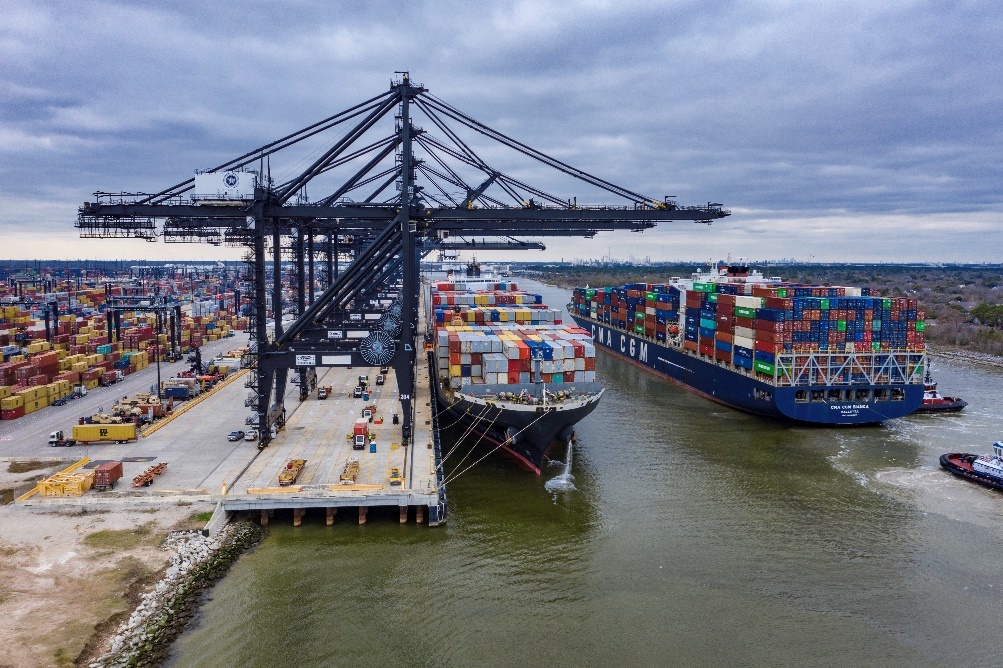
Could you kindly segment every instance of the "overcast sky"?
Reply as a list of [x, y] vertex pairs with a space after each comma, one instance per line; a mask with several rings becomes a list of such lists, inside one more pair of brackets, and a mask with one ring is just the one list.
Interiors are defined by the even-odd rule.
[[[544, 239], [549, 251], [509, 259], [629, 257], [663, 260], [736, 256], [827, 261], [1003, 261], [1003, 224], [1001, 107], [1003, 10], [992, 2], [753, 2], [696, 1], [356, 2], [68, 2], [4, 0], [0, 33], [0, 258], [146, 258], [238, 257], [237, 251], [209, 246], [79, 239], [73, 226], [78, 206], [96, 191], [156, 191], [387, 90], [395, 70], [408, 70], [437, 97], [492, 127], [600, 177], [653, 197], [675, 195], [680, 204], [724, 203], [733, 216], [709, 226], [677, 222], [640, 235], [605, 233], [592, 240]], [[562, 197], [620, 204], [556, 173], [530, 165], [483, 142], [473, 144], [489, 162]]]

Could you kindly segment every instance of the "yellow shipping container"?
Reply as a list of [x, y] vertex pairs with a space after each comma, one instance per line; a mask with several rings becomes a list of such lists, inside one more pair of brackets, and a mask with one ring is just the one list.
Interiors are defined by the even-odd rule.
[[4, 399], [10, 396], [11, 388], [10, 386], [0, 386], [0, 399]]
[[70, 370], [79, 373], [86, 372], [89, 366], [86, 362], [78, 362], [71, 365]]
[[0, 410], [11, 410], [24, 405], [23, 397], [16, 394], [0, 400]]
[[86, 389], [92, 390], [97, 388], [99, 384], [99, 380], [93, 380], [89, 381], [85, 381], [83, 384]]

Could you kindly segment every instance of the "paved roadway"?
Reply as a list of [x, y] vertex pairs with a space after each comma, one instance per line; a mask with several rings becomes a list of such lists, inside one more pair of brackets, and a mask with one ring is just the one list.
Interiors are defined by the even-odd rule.
[[[74, 451], [51, 448], [46, 444], [51, 431], [72, 429], [79, 417], [96, 414], [100, 406], [109, 412], [116, 399], [123, 396], [150, 391], [151, 386], [155, 387], [157, 380], [157, 366], [154, 362], [148, 368], [125, 377], [122, 381], [113, 385], [90, 390], [86, 396], [72, 401], [62, 406], [50, 406], [18, 419], [10, 421], [0, 421], [0, 457], [27, 456], [74, 456]], [[218, 354], [247, 345], [248, 337], [239, 331], [236, 336], [209, 343], [201, 347], [204, 364]], [[187, 370], [190, 365], [183, 361], [174, 363], [161, 362], [161, 378], [165, 380], [178, 372]], [[242, 388], [243, 383], [236, 381]]]

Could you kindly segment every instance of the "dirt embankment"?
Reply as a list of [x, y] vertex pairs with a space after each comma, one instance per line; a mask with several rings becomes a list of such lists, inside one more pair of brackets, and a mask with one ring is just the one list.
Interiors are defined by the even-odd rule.
[[[101, 652], [98, 641], [125, 620], [139, 602], [142, 592], [157, 581], [168, 564], [170, 554], [159, 548], [170, 529], [202, 527], [193, 514], [204, 509], [191, 506], [168, 506], [134, 511], [80, 510], [44, 510], [14, 506], [8, 502], [0, 507], [0, 629], [5, 640], [0, 645], [0, 668], [13, 667], [88, 665], [86, 659]], [[15, 462], [0, 462], [0, 488], [20, 491], [30, 487], [30, 479], [48, 475], [66, 466], [63, 462], [40, 462], [41, 468]]]

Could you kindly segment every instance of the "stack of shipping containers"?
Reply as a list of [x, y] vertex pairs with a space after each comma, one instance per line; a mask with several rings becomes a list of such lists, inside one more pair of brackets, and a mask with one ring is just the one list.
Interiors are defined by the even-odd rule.
[[872, 364], [881, 365], [883, 352], [923, 352], [925, 321], [916, 299], [873, 297], [866, 288], [828, 287], [783, 283], [703, 282], [695, 281], [675, 284], [635, 284], [599, 289], [576, 288], [571, 305], [579, 315], [590, 317], [612, 327], [663, 342], [668, 341], [702, 357], [754, 373], [765, 380], [772, 380], [777, 372], [778, 357], [822, 352], [838, 366], [849, 353], [875, 353]]
[[588, 333], [577, 326], [563, 324], [560, 311], [542, 306], [542, 296], [518, 291], [514, 283], [467, 285], [441, 282], [432, 284], [431, 298], [436, 322], [436, 347], [439, 378], [448, 378], [450, 387], [458, 389], [471, 384], [511, 386], [541, 381], [550, 385], [595, 381], [595, 348]]

